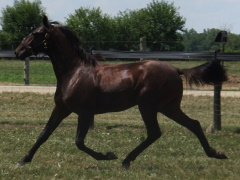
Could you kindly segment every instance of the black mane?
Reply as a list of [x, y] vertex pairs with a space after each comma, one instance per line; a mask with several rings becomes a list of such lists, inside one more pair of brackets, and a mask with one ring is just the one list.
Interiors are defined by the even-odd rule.
[[75, 52], [76, 53], [79, 55], [81, 61], [85, 64], [95, 66], [97, 62], [95, 57], [89, 54], [82, 48], [81, 43], [75, 32], [74, 32], [67, 27], [65, 26], [55, 26], [55, 28], [56, 28], [62, 32], [67, 38], [70, 41]]

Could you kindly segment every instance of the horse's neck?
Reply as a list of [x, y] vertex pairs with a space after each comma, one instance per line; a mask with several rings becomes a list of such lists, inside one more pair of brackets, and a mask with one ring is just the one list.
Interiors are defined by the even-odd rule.
[[55, 75], [57, 79], [58, 80], [62, 79], [63, 76], [67, 74], [71, 71], [74, 69], [72, 68], [78, 66], [79, 62], [76, 62], [76, 58], [75, 57], [71, 55], [67, 56], [65, 54], [61, 53], [52, 53], [49, 55], [52, 62], [53, 67], [55, 74]]
[[[90, 56], [83, 48], [79, 47], [80, 48], [72, 47], [71, 43], [67, 42], [67, 40], [64, 44], [62, 41], [58, 41], [54, 47], [53, 47], [51, 53], [50, 51], [48, 55], [50, 56], [53, 66], [54, 70], [57, 80], [61, 80], [65, 75], [69, 76], [69, 74], [74, 73], [75, 69], [86, 68], [87, 66], [94, 67], [95, 67], [96, 63], [95, 58]], [[58, 39], [62, 39], [60, 38], [55, 38]], [[65, 43], [70, 43], [68, 44]]]

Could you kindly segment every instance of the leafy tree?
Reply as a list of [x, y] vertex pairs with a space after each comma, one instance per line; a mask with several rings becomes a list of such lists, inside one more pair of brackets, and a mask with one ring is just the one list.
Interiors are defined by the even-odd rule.
[[118, 36], [118, 40], [122, 41], [126, 40], [133, 41], [138, 41], [142, 37], [146, 37], [147, 41], [151, 42], [153, 43], [148, 43], [148, 47], [152, 50], [182, 50], [183, 48], [181, 41], [181, 35], [178, 31], [182, 31], [185, 24], [185, 19], [179, 15], [178, 10], [173, 3], [169, 3], [163, 0], [161, 1], [153, 0], [147, 7], [139, 10], [130, 11], [130, 10], [118, 13], [120, 14], [116, 17]]
[[10, 40], [10, 35], [7, 33], [1, 30], [0, 31], [0, 50], [5, 49], [11, 49], [12, 47], [11, 43], [8, 42], [12, 42]]
[[227, 42], [225, 46], [225, 52], [239, 53], [240, 51], [240, 34], [238, 34], [228, 33], [228, 38]]
[[149, 4], [148, 5], [145, 11], [146, 11], [147, 15], [147, 23], [150, 34], [148, 35], [147, 39], [157, 42], [152, 45], [152, 49], [165, 50], [182, 50], [183, 46], [177, 42], [182, 40], [181, 35], [179, 32], [184, 30], [183, 29], [185, 24], [185, 19], [179, 14], [178, 10], [174, 5], [174, 3], [167, 3], [169, 2], [163, 0], [161, 1], [153, 0], [153, 2]]
[[211, 29], [204, 30], [203, 34], [204, 38], [204, 39], [202, 43], [202, 48], [200, 48], [204, 51], [213, 51], [218, 48], [219, 48], [219, 43], [217, 43], [216, 44], [215, 39], [217, 35], [220, 31], [221, 30], [213, 28]]
[[[121, 12], [115, 17], [111, 17], [107, 14], [103, 14], [100, 8], [91, 8], [93, 9], [81, 8], [77, 9], [74, 14], [71, 14], [67, 20], [67, 26], [74, 30], [82, 41], [87, 42], [91, 42], [88, 46], [104, 49], [114, 48], [120, 50], [139, 50], [139, 39], [142, 37], [146, 37], [149, 42], [148, 47], [152, 50], [182, 50], [181, 37], [182, 37], [179, 31], [182, 31], [185, 23], [185, 19], [179, 15], [178, 10], [173, 3], [169, 3], [163, 0], [160, 1], [154, 0], [147, 7], [137, 10], [128, 10]], [[110, 41], [113, 43], [106, 43]]]
[[42, 17], [45, 13], [44, 9], [41, 5], [41, 1], [39, 0], [35, 0], [31, 2], [27, 0], [15, 0], [13, 6], [6, 6], [6, 8], [3, 8], [2, 13], [1, 21], [0, 22], [2, 27], [2, 31], [6, 34], [8, 34], [9, 40], [10, 42], [14, 42], [13, 43], [14, 48], [23, 38], [33, 30], [42, 24]]
[[75, 31], [78, 36], [84, 44], [85, 48], [95, 48], [99, 49], [100, 48], [104, 49], [109, 47], [109, 44], [106, 42], [112, 40], [112, 36], [114, 28], [113, 29], [114, 24], [113, 21], [109, 15], [105, 14], [104, 15], [100, 9], [101, 8], [94, 8], [90, 9], [82, 7], [74, 11], [76, 12], [72, 14], [71, 13], [68, 19], [67, 17], [66, 23], [68, 27]]
[[117, 17], [115, 17], [115, 28], [116, 26], [114, 39], [117, 43], [118, 42], [114, 47], [115, 49], [124, 50], [138, 50], [139, 48], [139, 39], [146, 36], [145, 29], [144, 31], [145, 26], [143, 22], [142, 22], [145, 17], [144, 14], [143, 10], [133, 11], [127, 10], [119, 13]]
[[146, 23], [147, 19], [146, 13], [144, 9], [139, 9], [141, 10], [127, 10], [123, 12], [120, 12], [116, 18], [115, 16], [115, 20], [116, 26], [115, 24], [116, 29], [116, 33], [114, 37], [115, 41], [119, 42], [115, 47], [116, 49], [125, 50], [139, 50], [139, 40], [141, 37], [145, 37], [149, 34], [147, 34], [150, 29], [147, 30], [148, 27]]
[[196, 50], [199, 43], [198, 36], [197, 38], [198, 34], [194, 29], [189, 29], [191, 30], [185, 30], [183, 34], [183, 42], [185, 50], [186, 51], [194, 51]]

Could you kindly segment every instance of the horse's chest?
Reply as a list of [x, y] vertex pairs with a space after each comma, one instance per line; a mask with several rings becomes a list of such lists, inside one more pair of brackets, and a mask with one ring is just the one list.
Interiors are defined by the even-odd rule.
[[88, 87], [87, 85], [83, 86], [79, 85], [78, 87], [66, 88], [63, 90], [63, 94], [62, 99], [64, 103], [74, 111], [83, 107], [90, 107], [94, 106], [94, 100], [95, 96], [94, 89], [93, 87]]

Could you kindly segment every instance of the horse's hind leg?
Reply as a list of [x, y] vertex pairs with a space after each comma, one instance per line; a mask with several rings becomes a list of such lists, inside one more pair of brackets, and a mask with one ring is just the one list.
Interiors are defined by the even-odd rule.
[[130, 164], [130, 162], [135, 160], [136, 157], [148, 147], [161, 136], [161, 132], [158, 124], [157, 117], [157, 112], [156, 112], [152, 109], [149, 107], [144, 106], [139, 106], [139, 109], [141, 113], [143, 120], [146, 126], [147, 132], [147, 138], [138, 146], [132, 151], [127, 156], [122, 163], [122, 166], [125, 168], [129, 168]]
[[180, 108], [177, 108], [177, 110], [173, 110], [162, 113], [164, 114], [168, 117], [174, 120], [174, 121], [187, 128], [196, 135], [200, 142], [204, 150], [208, 157], [213, 157], [219, 159], [227, 159], [227, 157], [222, 153], [217, 151], [211, 147], [210, 146], [206, 138], [199, 122], [190, 118], [186, 115], [184, 114]]
[[106, 155], [95, 151], [89, 148], [84, 144], [84, 140], [90, 127], [91, 123], [92, 123], [94, 118], [94, 114], [92, 112], [91, 114], [89, 110], [85, 110], [80, 113], [79, 114], [78, 121], [78, 125], [76, 139], [76, 144], [78, 148], [86, 153], [97, 160], [112, 160], [117, 159], [117, 156], [113, 153], [110, 152], [106, 153]]
[[32, 148], [30, 150], [18, 163], [18, 165], [22, 166], [23, 165], [27, 163], [27, 162], [31, 162], [32, 159], [34, 155], [38, 149], [49, 137], [52, 133], [62, 121], [64, 118], [68, 116], [71, 112], [70, 112], [64, 109], [66, 108], [61, 108], [56, 106], [53, 111], [49, 120], [45, 127], [39, 136], [36, 142]]

